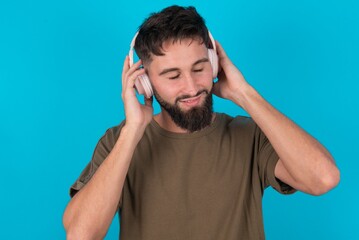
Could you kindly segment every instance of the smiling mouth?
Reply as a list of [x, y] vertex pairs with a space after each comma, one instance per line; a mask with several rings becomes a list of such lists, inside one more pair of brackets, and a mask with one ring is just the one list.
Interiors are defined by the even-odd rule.
[[187, 98], [180, 100], [180, 102], [191, 103], [196, 102], [200, 99], [201, 95], [201, 94], [195, 97], [189, 98]]
[[203, 91], [199, 91], [194, 97], [188, 96], [190, 95], [185, 95], [181, 97], [177, 98], [176, 102], [186, 102], [184, 103], [193, 102], [199, 100], [203, 94], [208, 94], [208, 91], [204, 90], [201, 90]]
[[183, 108], [188, 110], [193, 108], [194, 107], [200, 107], [200, 105], [202, 105], [203, 100], [206, 93], [204, 92], [203, 92], [197, 96], [188, 98], [184, 98], [178, 101], [180, 105], [182, 105]]

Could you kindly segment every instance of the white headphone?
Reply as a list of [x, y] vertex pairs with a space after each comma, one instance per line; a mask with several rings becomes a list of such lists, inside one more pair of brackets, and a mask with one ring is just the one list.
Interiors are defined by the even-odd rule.
[[[135, 87], [138, 93], [143, 95], [147, 98], [149, 98], [153, 95], [153, 91], [150, 80], [147, 74], [143, 74], [138, 77], [135, 81]], [[213, 78], [214, 80], [217, 76], [218, 72], [218, 56], [216, 50], [216, 45], [213, 37], [211, 33], [208, 30], [209, 37], [211, 41], [213, 48], [214, 49], [208, 49], [208, 52], [209, 60], [211, 64], [213, 71]], [[135, 43], [135, 41], [139, 32], [136, 32], [136, 33], [131, 42], [130, 47], [129, 53], [130, 67], [132, 67], [133, 63], [133, 51]]]

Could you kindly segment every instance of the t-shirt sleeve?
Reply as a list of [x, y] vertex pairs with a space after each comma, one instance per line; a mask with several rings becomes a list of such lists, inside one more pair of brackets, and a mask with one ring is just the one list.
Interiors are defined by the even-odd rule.
[[[112, 128], [108, 129], [104, 135], [100, 139], [97, 144], [93, 153], [91, 161], [89, 162], [80, 175], [70, 188], [69, 194], [71, 198], [85, 186], [89, 181], [95, 173], [98, 168], [106, 158], [109, 154], [113, 148], [119, 136], [119, 132], [123, 125], [123, 122], [119, 126]], [[119, 208], [121, 204], [121, 200], [120, 199]]]
[[261, 180], [263, 190], [269, 186], [271, 186], [280, 193], [285, 194], [290, 194], [296, 191], [294, 188], [275, 177], [275, 167], [279, 159], [279, 157], [272, 145], [266, 136], [256, 124], [256, 131], [255, 129], [256, 138], [255, 136], [256, 141], [258, 169]]

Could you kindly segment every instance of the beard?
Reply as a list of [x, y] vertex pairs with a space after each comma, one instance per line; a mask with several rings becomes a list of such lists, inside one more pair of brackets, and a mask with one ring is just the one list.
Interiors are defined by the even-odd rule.
[[204, 102], [202, 106], [194, 107], [188, 111], [184, 111], [177, 105], [180, 100], [192, 97], [193, 96], [186, 95], [176, 98], [175, 104], [168, 103], [159, 95], [154, 88], [154, 95], [156, 99], [160, 105], [170, 116], [176, 125], [183, 129], [187, 130], [192, 133], [193, 132], [198, 131], [210, 125], [212, 121], [213, 112], [213, 108], [212, 89], [209, 93], [207, 90], [202, 90], [197, 93], [194, 97], [198, 96], [204, 93], [206, 94]]

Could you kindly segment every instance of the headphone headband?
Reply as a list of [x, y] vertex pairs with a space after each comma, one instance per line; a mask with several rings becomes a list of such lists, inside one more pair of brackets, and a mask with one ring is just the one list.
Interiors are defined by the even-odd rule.
[[134, 65], [133, 64], [133, 51], [135, 43], [135, 41], [139, 33], [139, 31], [137, 31], [131, 42], [130, 47], [129, 54], [130, 66]]
[[213, 49], [215, 52], [215, 54], [216, 52], [217, 54], [215, 41], [210, 31], [208, 30], [209, 37], [213, 47]]

